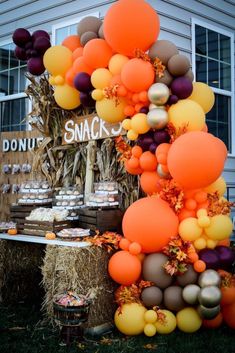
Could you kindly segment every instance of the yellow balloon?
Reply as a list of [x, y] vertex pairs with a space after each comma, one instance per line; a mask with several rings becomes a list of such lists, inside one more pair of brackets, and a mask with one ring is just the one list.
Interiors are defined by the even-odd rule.
[[130, 130], [131, 128], [131, 119], [124, 119], [122, 122], [122, 127], [126, 130]]
[[225, 215], [216, 215], [212, 217], [211, 218], [211, 223], [209, 227], [205, 228], [205, 232], [208, 237], [213, 240], [223, 240], [227, 238], [231, 235], [233, 228], [233, 224], [229, 216]]
[[120, 54], [116, 54], [112, 56], [109, 62], [108, 68], [109, 66], [109, 70], [113, 75], [117, 75], [120, 74], [124, 65], [129, 61], [128, 57], [125, 56]]
[[103, 99], [104, 97], [103, 91], [100, 89], [96, 89], [94, 90], [93, 90], [91, 95], [94, 100], [98, 101]]
[[206, 215], [204, 216], [200, 216], [198, 219], [198, 223], [199, 227], [204, 228], [208, 227], [210, 224], [210, 218]]
[[96, 110], [99, 117], [105, 121], [110, 123], [114, 123], [121, 122], [125, 117], [124, 111], [125, 105], [125, 104], [124, 100], [120, 100], [120, 101], [117, 105], [114, 99], [110, 99], [104, 98], [104, 99], [97, 101], [96, 102]]
[[57, 76], [56, 75], [54, 79], [55, 85], [63, 85], [65, 82], [64, 78], [62, 77], [64, 76], [58, 75]]
[[55, 85], [55, 77], [54, 76], [50, 76], [48, 80], [50, 84], [51, 85]]
[[221, 176], [214, 182], [205, 188], [204, 189], [207, 193], [211, 193], [218, 192], [220, 197], [221, 196], [224, 195], [225, 191], [226, 193], [226, 183], [223, 177]]
[[205, 114], [203, 110], [199, 104], [193, 101], [188, 99], [178, 101], [176, 104], [171, 105], [171, 106], [168, 111], [169, 122], [172, 123], [174, 127], [178, 130], [178, 129], [182, 129], [184, 127], [189, 131], [201, 131], [205, 124]]
[[202, 208], [203, 209], [199, 209], [196, 214], [198, 218], [205, 216], [207, 216], [207, 210]]
[[159, 320], [155, 323], [155, 327], [156, 327], [158, 333], [163, 334], [168, 334], [174, 331], [176, 327], [176, 318], [174, 314], [170, 311], [166, 310], [161, 310], [165, 317], [163, 320]]
[[215, 96], [213, 91], [207, 84], [200, 82], [194, 82], [193, 85], [193, 91], [190, 97], [188, 98], [196, 102], [201, 106], [205, 113], [208, 113], [212, 108], [214, 104], [215, 100]]
[[72, 87], [66, 84], [64, 85], [62, 85], [56, 86], [54, 93], [54, 97], [57, 104], [62, 108], [67, 110], [71, 110], [77, 108], [80, 104], [80, 96], [78, 91]]
[[94, 87], [98, 89], [103, 89], [108, 86], [109, 86], [112, 76], [111, 72], [107, 69], [103, 68], [98, 68], [92, 73], [91, 78], [91, 82]]
[[196, 332], [200, 328], [202, 324], [202, 320], [199, 315], [195, 308], [189, 307], [188, 307], [179, 311], [176, 315], [177, 325], [180, 330], [187, 333], [191, 333]]
[[144, 315], [144, 318], [147, 323], [151, 323], [151, 324], [155, 322], [156, 322], [157, 318], [157, 314], [156, 311], [152, 310], [147, 310]]
[[72, 53], [68, 48], [61, 45], [56, 45], [58, 46], [53, 46], [48, 49], [45, 53], [43, 57], [43, 61], [44, 65], [48, 72], [52, 74], [54, 76], [60, 75], [65, 76], [65, 75], [69, 68], [71, 68], [73, 63], [72, 58]]
[[156, 325], [154, 325], [151, 323], [147, 323], [144, 328], [144, 334], [149, 337], [153, 337], [156, 334], [157, 330], [155, 326]]
[[137, 335], [142, 333], [146, 324], [144, 318], [144, 313], [145, 313], [147, 309], [143, 306], [141, 304], [133, 303], [127, 303], [129, 304], [124, 304], [121, 309], [121, 311], [117, 309], [115, 313], [114, 319], [115, 323], [116, 326], [119, 331], [126, 335]]
[[147, 115], [143, 113], [138, 113], [133, 116], [131, 120], [131, 128], [139, 134], [143, 134], [149, 131], [150, 127], [147, 122]]
[[207, 245], [207, 243], [205, 239], [206, 238], [200, 237], [194, 241], [193, 244], [196, 249], [199, 250], [204, 249]]
[[132, 129], [128, 131], [127, 134], [127, 138], [132, 141], [135, 141], [138, 137], [138, 133], [137, 133], [133, 130]]
[[207, 245], [205, 246], [210, 249], [214, 249], [216, 246], [218, 242], [214, 240], [210, 239], [207, 239], [206, 242]]
[[190, 217], [189, 217], [180, 222], [179, 229], [179, 234], [183, 240], [188, 241], [194, 241], [202, 235], [203, 229], [200, 227], [199, 226], [196, 218]]

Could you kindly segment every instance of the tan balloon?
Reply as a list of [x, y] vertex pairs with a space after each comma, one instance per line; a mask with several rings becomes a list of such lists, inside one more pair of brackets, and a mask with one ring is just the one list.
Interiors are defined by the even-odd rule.
[[159, 40], [156, 42], [150, 47], [149, 52], [148, 54], [151, 59], [159, 58], [162, 62], [162, 63], [166, 65], [169, 59], [174, 55], [179, 53], [179, 52], [175, 44], [167, 40]]
[[184, 76], [185, 77], [189, 79], [189, 80], [193, 82], [194, 78], [194, 75], [191, 69], [189, 69]]
[[167, 69], [165, 69], [163, 73], [164, 75], [161, 77], [158, 76], [158, 74], [156, 74], [155, 82], [158, 83], [162, 83], [168, 86], [170, 86], [173, 80], [173, 76], [171, 75]]
[[168, 121], [168, 113], [163, 109], [159, 108], [155, 108], [155, 109], [150, 110], [147, 115], [147, 122], [150, 127], [158, 130], [163, 128], [167, 125]]
[[90, 31], [93, 32], [98, 33], [99, 29], [102, 24], [102, 20], [94, 16], [87, 16], [80, 21], [77, 27], [77, 34], [80, 36], [86, 32]]
[[169, 72], [174, 76], [181, 76], [186, 74], [190, 68], [190, 62], [188, 58], [184, 55], [178, 54], [173, 56], [169, 59], [167, 67]]
[[88, 31], [81, 35], [80, 40], [82, 46], [86, 46], [84, 45], [89, 42], [91, 40], [97, 38], [97, 34], [94, 32]]

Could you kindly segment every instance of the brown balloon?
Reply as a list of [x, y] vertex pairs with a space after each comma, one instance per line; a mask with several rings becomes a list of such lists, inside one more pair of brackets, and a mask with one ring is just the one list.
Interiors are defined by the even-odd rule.
[[177, 286], [170, 286], [164, 290], [164, 304], [167, 309], [171, 311], [178, 311], [182, 309], [186, 306], [186, 304], [183, 298], [182, 293], [183, 289], [181, 287]]
[[183, 287], [189, 284], [193, 284], [197, 282], [198, 276], [197, 272], [194, 270], [192, 265], [188, 265], [188, 270], [183, 274], [176, 277], [178, 284]]
[[190, 62], [188, 58], [184, 55], [179, 54], [172, 56], [169, 60], [167, 66], [168, 71], [174, 76], [181, 76], [186, 74], [190, 68]]
[[173, 80], [173, 76], [169, 73], [169, 71], [165, 69], [163, 73], [165, 75], [161, 77], [157, 77], [159, 76], [157, 74], [156, 77], [155, 82], [158, 83], [163, 83], [169, 87], [170, 87], [171, 84]]
[[86, 32], [83, 34], [82, 35], [80, 38], [80, 42], [82, 46], [85, 46], [86, 43], [93, 39], [97, 38], [97, 34], [94, 32], [89, 31], [87, 32]]
[[159, 306], [161, 303], [163, 298], [163, 294], [161, 289], [155, 286], [151, 286], [143, 289], [141, 294], [141, 298], [145, 306], [148, 307]]
[[102, 20], [96, 17], [92, 16], [87, 16], [80, 21], [77, 27], [77, 33], [80, 37], [86, 32], [94, 32], [98, 34], [99, 29], [102, 24]]
[[98, 33], [98, 37], [104, 39], [105, 39], [103, 29], [103, 24], [102, 24], [99, 29]]
[[168, 61], [172, 56], [177, 54], [179, 53], [177, 48], [174, 43], [171, 42], [167, 40], [159, 40], [156, 42], [150, 47], [149, 52], [148, 54], [151, 59], [155, 59], [156, 57], [160, 59], [164, 65], [166, 65]]
[[157, 287], [163, 289], [169, 286], [172, 282], [173, 278], [165, 271], [164, 266], [168, 260], [168, 258], [166, 255], [159, 253], [154, 253], [145, 257], [143, 264], [143, 276], [144, 280], [150, 281], [155, 283]]
[[192, 83], [194, 79], [194, 75], [191, 69], [189, 69], [184, 76], [184, 77], [188, 78]]

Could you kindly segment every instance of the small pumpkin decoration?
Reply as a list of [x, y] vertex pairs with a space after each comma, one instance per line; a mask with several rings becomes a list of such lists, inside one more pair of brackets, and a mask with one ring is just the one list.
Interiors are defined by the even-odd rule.
[[18, 233], [16, 228], [11, 228], [9, 229], [8, 229], [7, 233], [10, 235], [16, 235]]
[[47, 240], [54, 240], [56, 238], [56, 234], [52, 232], [46, 232], [45, 237]]

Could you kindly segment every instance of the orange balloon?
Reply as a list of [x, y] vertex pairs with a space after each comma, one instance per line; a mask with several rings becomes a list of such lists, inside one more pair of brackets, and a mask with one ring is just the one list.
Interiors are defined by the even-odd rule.
[[130, 285], [136, 282], [140, 276], [141, 272], [141, 263], [139, 259], [135, 256], [131, 254], [127, 251], [122, 250], [117, 252], [110, 258], [108, 266], [108, 270], [111, 277], [114, 281], [120, 284], [125, 285]]
[[74, 79], [76, 75], [73, 70], [73, 68], [70, 68], [67, 72], [65, 76], [65, 79], [66, 83], [73, 87], [74, 87]]
[[226, 148], [223, 142], [209, 133], [198, 131], [193, 131], [184, 134], [177, 138], [172, 144], [168, 154], [167, 163], [171, 175], [180, 185], [186, 189], [200, 188], [208, 185], [214, 182], [219, 177], [223, 170], [226, 157]]
[[84, 46], [83, 55], [84, 61], [86, 64], [94, 69], [100, 68], [104, 68], [108, 66], [109, 61], [113, 54], [113, 51], [104, 39], [97, 38], [91, 40]]
[[125, 238], [122, 238], [119, 243], [119, 247], [120, 249], [128, 251], [130, 244], [131, 244], [129, 240]]
[[204, 319], [202, 323], [203, 327], [209, 328], [212, 329], [220, 327], [223, 321], [223, 317], [221, 311], [215, 318], [210, 320], [206, 320]]
[[198, 191], [194, 196], [195, 201], [200, 204], [201, 203], [203, 203], [207, 201], [207, 193], [203, 191]]
[[131, 241], [137, 242], [141, 245], [143, 253], [149, 253], [161, 251], [163, 247], [167, 245], [171, 237], [178, 235], [178, 218], [170, 207], [167, 202], [155, 196], [142, 198], [132, 204], [126, 211], [123, 218], [122, 227], [124, 236]]
[[107, 41], [114, 51], [129, 56], [134, 56], [137, 48], [145, 52], [156, 40], [158, 36], [160, 28], [160, 24], [158, 16], [155, 9], [152, 8], [146, 1], [140, 0], [120, 0], [122, 1], [115, 2], [109, 9], [104, 19], [104, 35]]
[[225, 246], [229, 247], [230, 245], [230, 239], [228, 238], [225, 239], [220, 241], [218, 241], [217, 246], [222, 246], [220, 245]]
[[73, 51], [72, 58], [74, 62], [78, 57], [82, 57], [83, 55], [83, 47], [79, 47]]
[[197, 253], [195, 252], [191, 252], [193, 253], [189, 253], [188, 256], [191, 262], [193, 263], [197, 261], [198, 261], [199, 257]]
[[150, 151], [146, 151], [141, 155], [139, 160], [140, 164], [140, 167], [145, 171], [156, 171], [157, 165], [157, 160], [154, 154], [153, 155]]
[[73, 65], [73, 69], [76, 74], [81, 72], [85, 72], [89, 74], [90, 75], [92, 74], [93, 70], [92, 68], [87, 65], [84, 61], [83, 57], [79, 57], [74, 61]]
[[195, 210], [197, 208], [197, 204], [195, 200], [190, 198], [191, 199], [187, 199], [185, 202], [185, 207], [186, 209], [192, 211], [190, 210]]
[[140, 179], [140, 185], [142, 189], [147, 195], [151, 195], [156, 193], [160, 191], [160, 186], [158, 183], [160, 178], [156, 171], [144, 171], [141, 176]]
[[155, 152], [156, 157], [158, 157], [159, 154], [167, 154], [169, 152], [171, 145], [172, 144], [167, 143], [163, 143], [159, 145], [158, 146]]
[[183, 207], [178, 215], [179, 220], [180, 222], [185, 219], [188, 218], [192, 217], [195, 218], [196, 214], [194, 210], [189, 210], [184, 208]]
[[133, 106], [131, 105], [127, 105], [129, 106], [126, 106], [124, 110], [124, 114], [127, 116], [133, 116], [135, 114], [135, 110]]
[[208, 132], [208, 128], [207, 124], [204, 124], [204, 125], [201, 131], [208, 133], [206, 132]]
[[225, 322], [230, 328], [235, 329], [235, 302], [229, 305], [225, 305], [222, 309], [222, 312], [223, 318]]
[[195, 271], [200, 273], [205, 271], [206, 269], [206, 264], [205, 262], [201, 260], [198, 260], [194, 262], [193, 266]]
[[143, 91], [139, 93], [139, 100], [144, 103], [148, 102], [148, 96], [147, 91]]
[[123, 85], [121, 78], [121, 75], [116, 75], [112, 77], [110, 81], [110, 85]]
[[138, 255], [140, 254], [142, 249], [140, 244], [136, 242], [134, 242], [130, 244], [129, 249], [130, 254], [134, 255]]
[[66, 47], [72, 51], [73, 52], [79, 47], [81, 46], [80, 39], [78, 35], [71, 35], [69, 36], [63, 40], [62, 45]]
[[128, 173], [134, 175], [138, 175], [142, 173], [144, 171], [139, 167], [135, 168], [131, 168], [130, 164], [129, 166], [129, 161], [128, 159], [125, 163], [125, 168]]
[[137, 157], [132, 156], [129, 160], [128, 162], [129, 166], [133, 169], [139, 168], [140, 167], [139, 160]]
[[[140, 92], [144, 90], [146, 90], [152, 85], [154, 81], [155, 75], [153, 67], [150, 62], [142, 60], [142, 59], [135, 58], [130, 60], [123, 66], [121, 73], [121, 79], [123, 83], [130, 91], [135, 92]], [[139, 102], [139, 97], [137, 94], [135, 103]]]
[[141, 147], [139, 146], [134, 146], [131, 151], [133, 156], [138, 157], [136, 158], [140, 158], [141, 154], [142, 156], [143, 151]]

